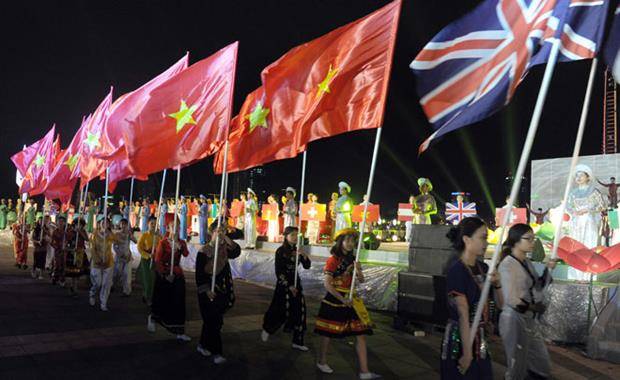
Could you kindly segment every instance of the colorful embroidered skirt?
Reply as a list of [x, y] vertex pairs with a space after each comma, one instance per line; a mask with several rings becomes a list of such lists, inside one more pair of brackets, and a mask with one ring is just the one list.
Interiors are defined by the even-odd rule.
[[[359, 310], [359, 307], [348, 307], [343, 304], [335, 297], [331, 294], [327, 293], [321, 304], [314, 331], [320, 335], [332, 338], [343, 338], [348, 336], [365, 335], [373, 335], [370, 321], [367, 318], [367, 323], [363, 323], [358, 315], [358, 312], [365, 312]], [[339, 290], [339, 291], [345, 298], [348, 294]], [[364, 306], [358, 298], [356, 304]]]

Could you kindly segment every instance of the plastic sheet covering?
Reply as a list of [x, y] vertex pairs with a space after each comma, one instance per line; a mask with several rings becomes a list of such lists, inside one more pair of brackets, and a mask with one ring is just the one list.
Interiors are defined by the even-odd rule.
[[588, 338], [587, 351], [588, 355], [595, 359], [601, 359], [617, 363], [620, 363], [620, 294], [618, 294], [620, 287], [609, 288], [609, 294], [610, 301], [600, 313], [594, 324], [591, 332]]
[[[546, 296], [548, 297], [548, 307], [541, 319], [543, 329], [543, 335], [545, 339], [558, 342], [573, 343], [585, 343], [589, 334], [588, 321], [588, 307], [589, 287], [589, 283], [578, 283], [562, 282], [556, 281], [550, 285]], [[593, 285], [592, 292], [593, 301], [590, 312], [590, 323], [595, 320], [595, 307], [600, 311], [606, 302], [608, 292], [608, 288], [600, 285]]]
[[[360, 295], [369, 309], [378, 310], [396, 311], [396, 298], [398, 273], [401, 269], [396, 267], [372, 265], [362, 265], [366, 282], [357, 286], [358, 295]], [[239, 258], [229, 261], [233, 278], [242, 279], [259, 284], [274, 286], [276, 281], [275, 272], [275, 254], [243, 250]], [[311, 257], [312, 265], [308, 271], [301, 267], [299, 272], [306, 297], [322, 298], [326, 292], [323, 285], [323, 275], [324, 259]], [[181, 266], [186, 271], [195, 272], [195, 260], [198, 247], [193, 245], [189, 245], [190, 256], [181, 259]]]

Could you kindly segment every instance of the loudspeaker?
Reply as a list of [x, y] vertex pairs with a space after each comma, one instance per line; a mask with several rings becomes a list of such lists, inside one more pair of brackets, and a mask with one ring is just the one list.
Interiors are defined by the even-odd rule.
[[447, 306], [446, 285], [445, 276], [420, 273], [404, 272], [399, 273], [397, 314], [399, 318], [416, 322], [428, 323], [440, 326], [444, 325], [447, 321]]
[[457, 254], [453, 249], [449, 240], [446, 236], [451, 227], [443, 225], [414, 225], [412, 228], [412, 233], [409, 251], [409, 271], [414, 272], [422, 272], [434, 275], [446, 275], [448, 265], [456, 258]]

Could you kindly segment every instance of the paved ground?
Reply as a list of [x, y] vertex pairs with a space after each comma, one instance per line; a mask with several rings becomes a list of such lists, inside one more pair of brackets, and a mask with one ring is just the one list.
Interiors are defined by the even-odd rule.
[[[238, 280], [236, 284], [237, 304], [226, 316], [224, 330], [224, 348], [228, 363], [218, 366], [196, 353], [195, 348], [201, 325], [192, 274], [187, 275], [188, 334], [195, 339], [189, 343], [178, 343], [168, 334], [160, 329], [154, 335], [147, 332], [145, 326], [147, 311], [140, 298], [140, 288], [137, 283], [131, 298], [121, 298], [119, 293], [112, 293], [109, 303], [110, 311], [106, 314], [88, 305], [86, 293], [88, 279], [82, 280], [79, 298], [70, 297], [67, 290], [50, 285], [48, 280], [40, 281], [31, 279], [28, 272], [13, 267], [13, 258], [4, 233], [0, 233], [0, 379], [174, 379], [356, 379], [357, 363], [352, 340], [339, 341], [332, 345], [330, 364], [335, 370], [334, 375], [322, 375], [314, 367], [318, 339], [309, 331], [307, 339], [309, 354], [290, 350], [290, 337], [280, 332], [266, 344], [259, 341], [262, 317], [271, 299], [271, 290]], [[373, 371], [383, 374], [385, 379], [438, 379], [439, 336], [416, 337], [391, 328], [391, 314], [371, 313], [378, 325], [374, 336], [369, 338], [369, 362]], [[617, 379], [620, 366], [585, 358], [575, 349], [550, 347], [553, 364], [553, 379]], [[497, 343], [492, 346], [496, 379], [502, 378], [504, 353]], [[309, 327], [313, 326], [319, 300], [309, 300]]]

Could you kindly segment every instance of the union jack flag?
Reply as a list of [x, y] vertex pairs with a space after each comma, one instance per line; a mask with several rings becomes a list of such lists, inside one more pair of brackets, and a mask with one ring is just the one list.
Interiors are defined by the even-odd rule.
[[423, 48], [410, 65], [416, 77], [418, 93], [422, 107], [435, 131], [420, 147], [420, 154], [428, 148], [432, 140], [461, 127], [481, 120], [496, 112], [509, 102], [519, 84], [532, 66], [547, 62], [551, 51], [551, 42], [559, 38], [561, 43], [558, 61], [570, 61], [593, 58], [600, 47], [609, 1], [605, 0], [486, 0], [470, 13], [444, 28]]
[[445, 203], [446, 209], [445, 213], [446, 215], [446, 221], [450, 222], [456, 225], [463, 219], [467, 217], [472, 217], [477, 215], [476, 204], [475, 202], [468, 202], [459, 201], [452, 203]]

